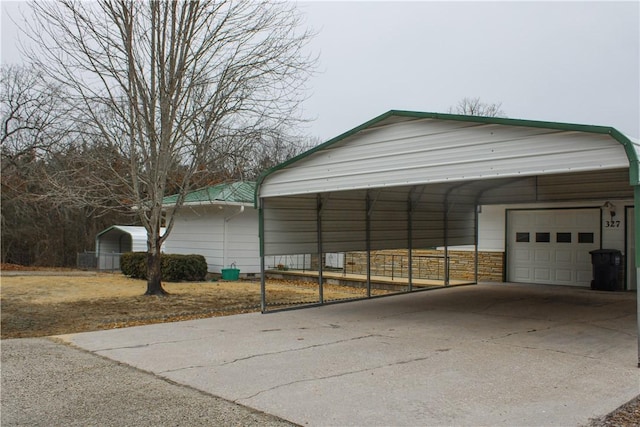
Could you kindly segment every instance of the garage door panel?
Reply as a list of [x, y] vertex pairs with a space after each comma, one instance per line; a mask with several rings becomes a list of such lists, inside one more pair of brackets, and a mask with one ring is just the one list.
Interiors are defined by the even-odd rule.
[[515, 259], [521, 262], [528, 262], [532, 260], [532, 258], [531, 254], [532, 254], [531, 250], [527, 249], [515, 249], [514, 253], [515, 257]]
[[551, 279], [551, 271], [547, 268], [541, 268], [537, 267], [539, 268], [534, 268], [534, 280], [536, 281], [548, 283]]
[[[589, 212], [585, 212], [581, 213], [580, 212], [576, 214], [575, 219], [575, 226], [578, 227], [582, 227], [591, 228], [593, 224], [593, 212], [587, 213]], [[599, 215], [599, 211], [593, 211], [598, 213], [598, 217]]]
[[572, 228], [575, 224], [575, 219], [571, 216], [563, 215], [559, 213], [555, 215], [554, 220], [555, 218], [554, 225], [553, 223], [554, 228], [565, 229]]
[[555, 262], [558, 263], [571, 263], [572, 261], [574, 251], [573, 250], [563, 249], [558, 249], [556, 250], [555, 251]]
[[582, 209], [514, 210], [508, 212], [507, 235], [507, 280], [529, 283], [557, 284], [589, 286], [591, 279], [591, 258], [589, 251], [600, 248], [600, 208], [595, 208]]
[[587, 265], [591, 265], [591, 256], [588, 252], [580, 251], [576, 253], [576, 261], [578, 264]]
[[576, 280], [579, 282], [586, 282], [590, 283], [592, 278], [592, 271], [590, 270], [587, 271], [585, 270], [581, 271], [578, 271]]
[[573, 271], [569, 269], [556, 269], [556, 272], [555, 277], [556, 281], [563, 284], [570, 283], [574, 281], [574, 278]]
[[526, 282], [528, 282], [532, 280], [531, 269], [529, 268], [516, 268], [514, 271], [515, 277], [514, 275], [513, 281]]
[[548, 213], [541, 213], [537, 215], [534, 215], [534, 218], [532, 222], [538, 227], [547, 227], [555, 223], [555, 217], [554, 213], [550, 212], [546, 212]]
[[535, 256], [534, 261], [537, 263], [547, 263], [551, 261], [551, 254], [548, 249], [536, 249], [535, 252]]
[[521, 215], [519, 215], [513, 219], [513, 226], [516, 227], [521, 227], [526, 229], [530, 227], [532, 225], [534, 225], [534, 220], [533, 215], [530, 215], [526, 213], [522, 212]]

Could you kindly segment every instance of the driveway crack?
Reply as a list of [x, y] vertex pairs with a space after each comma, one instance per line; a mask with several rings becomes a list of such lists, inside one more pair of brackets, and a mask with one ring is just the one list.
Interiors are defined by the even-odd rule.
[[159, 374], [163, 374], [176, 372], [186, 370], [209, 367], [212, 366], [227, 366], [236, 363], [256, 358], [287, 353], [302, 351], [310, 349], [328, 346], [353, 341], [376, 337], [385, 337], [384, 335], [372, 334], [361, 336], [319, 344], [315, 344], [298, 348], [285, 350], [261, 353], [235, 359], [220, 364], [202, 365], [194, 365], [167, 370], [159, 372]]
[[372, 334], [368, 334], [370, 335], [359, 336], [330, 342], [310, 345], [293, 349], [289, 349], [252, 355], [235, 359], [221, 364], [220, 366], [224, 366], [251, 359], [261, 357], [286, 353], [302, 351], [310, 349], [329, 346], [337, 344], [365, 339], [369, 338], [378, 337], [385, 337], [384, 335]]
[[431, 359], [432, 355], [419, 357], [398, 361], [396, 362], [357, 370], [344, 372], [325, 376], [297, 380], [282, 384], [277, 385], [257, 392], [251, 395], [237, 399], [233, 402], [240, 404], [244, 400], [250, 400], [261, 394], [269, 392], [280, 388], [287, 387], [292, 385], [316, 381], [319, 381], [336, 378], [372, 371], [388, 367], [397, 366]]

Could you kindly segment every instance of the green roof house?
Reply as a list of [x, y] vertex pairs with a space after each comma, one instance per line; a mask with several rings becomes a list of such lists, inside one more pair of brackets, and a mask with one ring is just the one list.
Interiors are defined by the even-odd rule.
[[[258, 212], [254, 207], [255, 182], [235, 182], [215, 185], [193, 191], [187, 194], [182, 208], [177, 212], [173, 228], [165, 243], [165, 253], [180, 254], [200, 254], [206, 258], [209, 272], [220, 273], [223, 268], [234, 267], [240, 269], [240, 275], [259, 273], [260, 269], [258, 223]], [[172, 209], [177, 199], [177, 195], [165, 197], [163, 203], [167, 210]]]

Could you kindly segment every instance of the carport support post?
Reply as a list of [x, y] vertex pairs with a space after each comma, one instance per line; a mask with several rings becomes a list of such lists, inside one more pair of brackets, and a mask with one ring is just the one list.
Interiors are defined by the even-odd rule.
[[444, 224], [443, 223], [444, 235], [444, 287], [449, 286], [449, 274], [448, 251], [448, 205], [449, 207], [448, 198], [448, 192], [444, 199], [444, 214], [443, 218]]
[[407, 228], [408, 232], [407, 236], [408, 250], [408, 290], [410, 293], [413, 289], [413, 278], [412, 257], [413, 251], [412, 232], [413, 204], [410, 192], [409, 197], [407, 211]]
[[371, 209], [372, 205], [369, 193], [367, 190], [366, 197], [366, 245], [367, 261], [366, 265], [367, 269], [366, 274], [366, 281], [367, 297], [370, 298], [371, 296], [371, 246], [370, 242], [371, 230]]
[[264, 222], [263, 201], [261, 198], [258, 211], [259, 239], [260, 265], [260, 269], [261, 273], [260, 278], [261, 300], [261, 312], [264, 313], [266, 312], [266, 281], [265, 274], [264, 235]]
[[474, 222], [474, 281], [476, 285], [478, 283], [479, 271], [479, 252], [478, 248], [479, 240], [479, 220], [480, 206], [476, 205], [475, 209]]
[[[640, 185], [634, 185], [634, 208], [635, 234], [634, 239], [635, 237], [636, 246], [640, 240]], [[636, 295], [637, 325], [638, 354], [638, 366], [640, 369], [640, 287], [636, 284]], [[637, 249], [635, 253], [636, 272], [638, 277], [640, 278], [640, 253]]]
[[317, 195], [317, 240], [318, 262], [318, 270], [319, 292], [319, 303], [322, 304], [324, 303], [323, 290], [323, 261], [322, 257], [323, 253], [322, 236], [322, 197], [319, 192]]

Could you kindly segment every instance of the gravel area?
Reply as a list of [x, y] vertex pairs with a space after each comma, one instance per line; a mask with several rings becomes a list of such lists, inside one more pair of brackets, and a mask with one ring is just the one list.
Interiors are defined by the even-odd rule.
[[124, 426], [150, 427], [163, 426], [291, 426], [295, 425], [270, 415], [164, 380], [153, 375], [46, 338], [1, 340], [1, 422], [2, 427], [15, 426]]
[[592, 420], [588, 425], [588, 427], [625, 427], [640, 426], [640, 396], [638, 396], [606, 416]]

